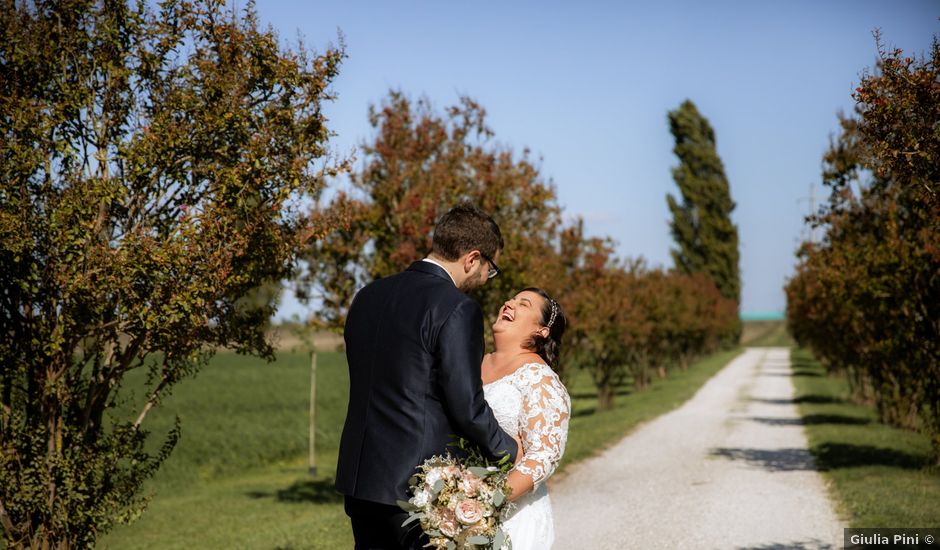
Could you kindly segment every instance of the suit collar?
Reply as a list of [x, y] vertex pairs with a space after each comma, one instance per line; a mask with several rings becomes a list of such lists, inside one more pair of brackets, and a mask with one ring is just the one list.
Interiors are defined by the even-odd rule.
[[456, 286], [455, 282], [450, 274], [441, 266], [435, 263], [419, 260], [410, 265], [407, 270], [412, 271], [417, 271], [438, 276], [455, 285]]

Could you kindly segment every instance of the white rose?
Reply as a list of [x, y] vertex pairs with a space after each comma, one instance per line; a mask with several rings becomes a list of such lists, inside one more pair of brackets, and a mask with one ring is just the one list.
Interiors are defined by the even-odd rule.
[[417, 491], [410, 501], [412, 504], [420, 508], [427, 506], [430, 501], [431, 496], [430, 493], [425, 490]]
[[440, 469], [436, 468], [426, 473], [425, 478], [425, 482], [428, 487], [432, 487], [438, 481], [442, 479], [442, 474]]

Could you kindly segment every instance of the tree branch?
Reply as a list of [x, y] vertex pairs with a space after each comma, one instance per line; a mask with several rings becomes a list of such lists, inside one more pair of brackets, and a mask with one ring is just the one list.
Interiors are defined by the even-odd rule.
[[8, 534], [9, 538], [12, 538], [14, 533], [16, 532], [15, 528], [4, 506], [2, 498], [0, 498], [0, 523], [3, 527], [5, 532]]
[[165, 374], [164, 374], [159, 384], [151, 394], [134, 424], [134, 428], [139, 428], [149, 412], [155, 405], [161, 392], [168, 385], [169, 380]]

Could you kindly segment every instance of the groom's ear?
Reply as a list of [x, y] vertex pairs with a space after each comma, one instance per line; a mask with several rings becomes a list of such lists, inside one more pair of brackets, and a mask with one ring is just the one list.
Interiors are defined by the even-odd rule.
[[473, 261], [480, 261], [481, 255], [478, 250], [472, 250], [464, 255], [462, 259], [462, 265], [465, 273], [470, 273], [473, 268]]

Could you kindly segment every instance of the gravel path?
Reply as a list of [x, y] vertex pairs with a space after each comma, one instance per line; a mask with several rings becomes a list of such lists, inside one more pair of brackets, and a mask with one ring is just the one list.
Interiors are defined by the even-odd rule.
[[607, 451], [572, 468], [569, 474], [551, 486], [556, 532], [555, 550], [634, 549], [833, 549], [842, 547], [842, 524], [834, 511], [812, 459], [795, 406], [788, 348], [749, 348], [708, 381], [691, 400], [680, 408], [640, 427]]

